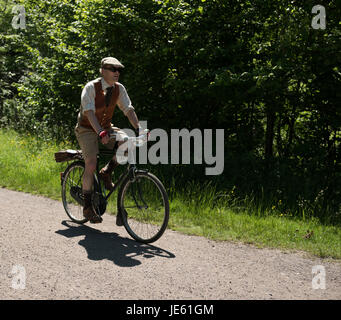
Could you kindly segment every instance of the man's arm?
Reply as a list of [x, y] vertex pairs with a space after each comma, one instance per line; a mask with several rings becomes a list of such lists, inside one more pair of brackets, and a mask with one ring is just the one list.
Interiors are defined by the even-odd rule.
[[[84, 111], [84, 113], [87, 117], [91, 125], [96, 132], [98, 134], [102, 132], [103, 130], [103, 129], [100, 125], [95, 115], [95, 112], [92, 110], [87, 110], [89, 111]], [[101, 136], [101, 141], [104, 145], [105, 144], [109, 142], [109, 137], [110, 136], [106, 135], [102, 137]]]
[[93, 110], [86, 110], [88, 111], [84, 111], [84, 114], [88, 119], [91, 125], [97, 134], [98, 134], [103, 130], [98, 121]]
[[128, 119], [131, 124], [134, 128], [135, 130], [141, 128], [138, 118], [135, 112], [134, 108], [131, 103], [131, 101], [125, 88], [122, 84], [118, 83], [116, 84], [119, 85], [119, 89], [120, 91], [117, 103], [118, 106]]
[[[93, 83], [94, 82], [90, 82], [83, 88], [82, 92], [81, 99], [82, 110], [81, 111], [85, 117], [87, 117], [91, 125], [97, 134], [98, 134], [103, 131], [103, 130], [98, 121], [95, 115], [95, 89]], [[108, 138], [102, 138], [102, 143], [107, 143]]]
[[129, 121], [134, 128], [134, 129], [138, 129], [141, 128], [140, 123], [139, 125], [139, 121], [135, 112], [132, 108], [131, 110], [128, 111], [126, 115]]

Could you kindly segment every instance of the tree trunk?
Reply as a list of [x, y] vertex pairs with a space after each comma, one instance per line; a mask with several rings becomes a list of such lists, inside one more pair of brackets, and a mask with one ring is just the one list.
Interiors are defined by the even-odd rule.
[[267, 117], [266, 127], [265, 146], [265, 158], [268, 159], [273, 157], [273, 144], [274, 134], [275, 116], [275, 112], [271, 111], [272, 110], [267, 110], [266, 119]]
[[285, 152], [285, 156], [288, 157], [290, 154], [290, 152], [293, 140], [294, 134], [294, 125], [296, 120], [294, 115], [289, 119], [288, 124], [289, 128], [287, 129], [289, 130], [288, 139]]

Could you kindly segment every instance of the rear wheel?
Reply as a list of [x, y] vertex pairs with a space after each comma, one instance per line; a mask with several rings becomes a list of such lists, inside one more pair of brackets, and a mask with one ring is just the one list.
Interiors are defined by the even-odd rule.
[[71, 220], [77, 223], [84, 223], [88, 221], [83, 215], [84, 199], [82, 191], [82, 180], [84, 172], [85, 166], [84, 161], [77, 161], [68, 166], [64, 173], [62, 177], [62, 199], [64, 208], [67, 214]]
[[144, 243], [150, 243], [159, 239], [167, 228], [169, 217], [169, 203], [167, 194], [163, 185], [159, 179], [151, 173], [142, 171], [136, 171], [134, 179], [128, 176], [124, 182], [123, 182], [118, 195], [118, 214], [122, 215], [124, 225], [128, 233], [137, 241]]
[[[85, 166], [84, 161], [76, 161], [68, 166], [63, 174], [62, 181], [62, 199], [64, 208], [67, 214], [70, 218], [74, 222], [82, 224], [89, 220], [83, 217], [84, 197], [82, 191], [82, 183]], [[99, 182], [96, 175], [94, 175], [94, 184], [92, 198], [93, 207], [97, 214], [102, 215], [105, 213], [107, 203], [101, 192], [101, 188], [99, 186]]]

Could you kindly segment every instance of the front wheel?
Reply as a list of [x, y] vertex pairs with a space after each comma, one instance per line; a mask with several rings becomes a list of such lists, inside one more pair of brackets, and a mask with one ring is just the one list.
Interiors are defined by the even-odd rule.
[[136, 171], [134, 177], [127, 177], [123, 182], [118, 195], [118, 214], [122, 215], [123, 222], [126, 230], [136, 241], [144, 243], [150, 243], [159, 239], [167, 228], [169, 217], [169, 202], [167, 193], [163, 185], [159, 179], [151, 173], [143, 171]]

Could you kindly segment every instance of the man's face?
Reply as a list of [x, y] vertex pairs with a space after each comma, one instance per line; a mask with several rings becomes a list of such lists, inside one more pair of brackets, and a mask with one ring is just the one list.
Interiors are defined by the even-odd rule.
[[120, 68], [118, 68], [112, 65], [104, 65], [102, 68], [102, 74], [104, 79], [107, 80], [116, 82], [119, 80], [120, 72]]

